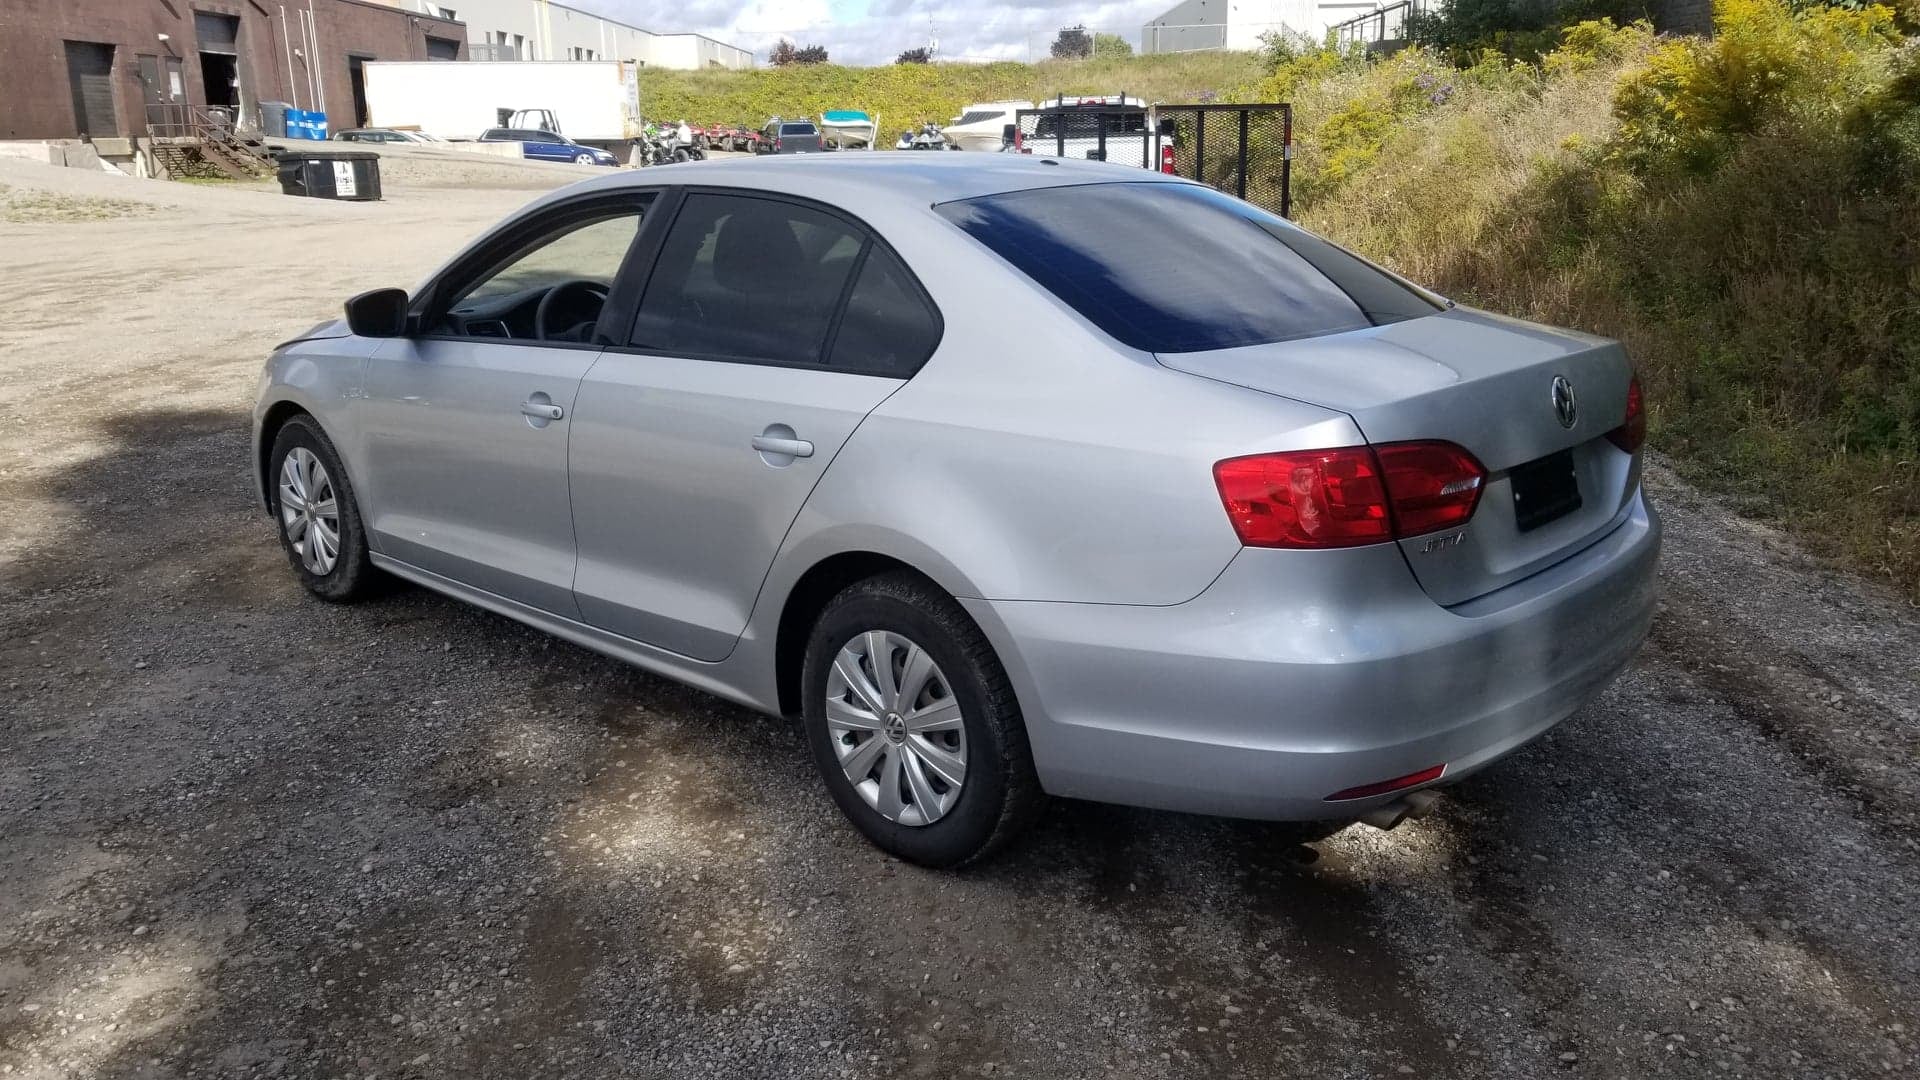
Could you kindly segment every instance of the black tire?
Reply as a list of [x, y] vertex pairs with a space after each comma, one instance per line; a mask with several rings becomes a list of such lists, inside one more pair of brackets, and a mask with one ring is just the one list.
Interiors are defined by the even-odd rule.
[[[268, 490], [272, 514], [283, 550], [307, 590], [321, 599], [338, 603], [352, 602], [376, 594], [389, 579], [370, 562], [365, 530], [349, 477], [331, 441], [311, 417], [303, 414], [290, 418], [278, 431], [269, 457]], [[339, 551], [333, 566], [323, 574], [308, 568], [290, 536], [282, 508], [281, 479], [286, 457], [302, 447], [312, 453], [325, 468], [338, 508]]]
[[[933, 868], [955, 868], [983, 859], [1001, 848], [1029, 824], [1043, 804], [1018, 703], [1004, 671], [984, 635], [953, 599], [919, 576], [901, 572], [854, 583], [829, 602], [814, 624], [803, 663], [803, 720], [816, 763], [832, 797], [852, 823], [876, 846], [902, 859]], [[862, 797], [840, 764], [826, 719], [828, 679], [837, 654], [857, 635], [870, 630], [887, 630], [911, 640], [932, 658], [960, 708], [966, 748], [965, 776], [955, 803], [932, 824], [904, 824], [885, 817]]]

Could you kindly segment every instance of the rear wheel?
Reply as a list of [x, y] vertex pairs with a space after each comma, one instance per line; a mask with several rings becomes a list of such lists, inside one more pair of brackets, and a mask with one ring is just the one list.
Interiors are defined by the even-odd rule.
[[283, 548], [305, 587], [317, 597], [336, 602], [356, 601], [378, 590], [383, 575], [371, 563], [353, 489], [335, 448], [316, 422], [304, 415], [291, 418], [278, 431], [270, 457], [270, 497]]
[[958, 867], [993, 853], [1026, 826], [1042, 804], [1023, 721], [1006, 675], [984, 636], [955, 601], [919, 577], [900, 573], [857, 582], [831, 601], [816, 622], [803, 664], [804, 721], [816, 763], [836, 803], [862, 833], [888, 853], [931, 867]]

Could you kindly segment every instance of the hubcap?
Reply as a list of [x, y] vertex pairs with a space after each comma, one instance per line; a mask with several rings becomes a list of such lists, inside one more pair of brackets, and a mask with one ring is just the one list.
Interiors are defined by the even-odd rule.
[[838, 652], [827, 683], [826, 719], [835, 754], [850, 783], [866, 803], [890, 821], [913, 826], [929, 825], [944, 816], [957, 802], [965, 777], [967, 756], [965, 730], [959, 704], [939, 667], [923, 649], [903, 636], [890, 631], [872, 630], [856, 635]]
[[296, 447], [283, 460], [278, 490], [281, 519], [288, 541], [306, 569], [318, 577], [331, 572], [338, 560], [340, 545], [338, 503], [329, 474], [317, 455], [303, 447]]

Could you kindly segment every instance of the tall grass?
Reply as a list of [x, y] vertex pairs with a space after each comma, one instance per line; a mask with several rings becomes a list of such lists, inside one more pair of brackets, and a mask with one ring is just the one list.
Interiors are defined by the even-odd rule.
[[641, 74], [642, 111], [652, 119], [677, 119], [758, 127], [771, 116], [817, 116], [829, 109], [861, 109], [877, 116], [888, 131], [904, 130], [925, 121], [946, 122], [969, 103], [999, 100], [1038, 100], [1063, 94], [1129, 94], [1150, 101], [1196, 101], [1251, 85], [1264, 74], [1259, 59], [1252, 53], [1213, 52], [1035, 63], [955, 64], [909, 64], [867, 68], [815, 65], [735, 71], [674, 71], [646, 68]]
[[1650, 392], [1653, 439], [1691, 477], [1796, 530], [1812, 543], [1920, 598], [1920, 48], [1899, 35], [1887, 8], [1790, 10], [1776, 0], [1723, 0], [1713, 40], [1658, 40], [1644, 28], [1585, 24], [1539, 66], [1490, 59], [1461, 71], [1413, 50], [1375, 66], [1326, 71], [1295, 94], [1305, 117], [1297, 171], [1303, 222], [1467, 303], [1619, 337], [1631, 348]]

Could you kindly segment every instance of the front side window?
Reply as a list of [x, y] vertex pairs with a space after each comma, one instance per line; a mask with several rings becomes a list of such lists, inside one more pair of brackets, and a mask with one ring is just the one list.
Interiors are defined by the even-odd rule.
[[514, 248], [457, 292], [432, 330], [437, 334], [542, 341], [584, 342], [590, 340], [601, 309], [641, 225], [647, 204], [644, 198], [640, 202], [563, 212], [553, 226]]
[[842, 219], [804, 206], [769, 199], [707, 193], [688, 194], [666, 238], [641, 301], [632, 337], [633, 346], [679, 355], [794, 364], [820, 364], [829, 327], [863, 247], [865, 236]]
[[937, 211], [1118, 341], [1149, 352], [1174, 353], [1222, 349], [1337, 333], [1436, 313], [1441, 307], [1413, 288], [1350, 253], [1258, 208], [1198, 184], [1120, 182], [1024, 190], [944, 204]]

